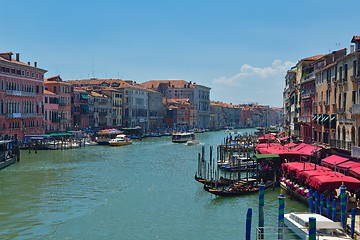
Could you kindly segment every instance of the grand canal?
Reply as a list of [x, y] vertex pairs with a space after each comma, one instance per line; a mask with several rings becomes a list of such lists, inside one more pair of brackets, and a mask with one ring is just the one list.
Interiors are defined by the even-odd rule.
[[[171, 143], [169, 136], [159, 138], [148, 138], [141, 141], [136, 141], [131, 145], [123, 147], [95, 146], [68, 150], [38, 151], [37, 153], [25, 151], [21, 151], [21, 161], [0, 171], [0, 239], [7, 239], [244, 239], [246, 214], [248, 208], [253, 208], [253, 236], [257, 221], [258, 195], [227, 198], [216, 197], [204, 191], [201, 184], [197, 183], [193, 178], [197, 168], [197, 156], [202, 146], [189, 146]], [[277, 212], [279, 188], [265, 190], [265, 227], [274, 227], [277, 223]], [[209, 146], [216, 146], [229, 134], [222, 131], [197, 134], [197, 139], [205, 145], [207, 161], [209, 154]], [[285, 199], [286, 212], [306, 209], [305, 205]], [[244, 132], [252, 130], [240, 130]]]

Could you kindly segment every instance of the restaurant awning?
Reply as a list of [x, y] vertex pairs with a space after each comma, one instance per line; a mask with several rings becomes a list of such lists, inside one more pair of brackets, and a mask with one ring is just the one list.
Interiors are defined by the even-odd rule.
[[277, 154], [255, 154], [256, 159], [267, 159], [278, 158], [281, 157]]
[[349, 158], [341, 157], [337, 155], [332, 155], [328, 157], [323, 159], [322, 160], [321, 162], [323, 166], [334, 168], [336, 164], [337, 165], [338, 165], [349, 160]]
[[333, 172], [331, 169], [323, 167], [320, 169], [319, 170], [317, 166], [317, 170], [314, 170], [302, 171], [297, 174], [297, 177], [302, 180], [306, 182], [309, 182], [310, 178], [314, 176], [330, 175], [334, 173]]
[[347, 161], [345, 162], [344, 162], [340, 164], [337, 165], [336, 168], [342, 170], [349, 170], [351, 168], [355, 168], [360, 167], [360, 163], [359, 162], [351, 161]]
[[337, 172], [338, 173], [334, 173], [334, 175], [328, 175], [314, 176], [310, 179], [309, 184], [312, 187], [322, 192], [326, 190], [338, 189], [342, 184], [342, 183], [346, 186], [347, 190], [356, 190], [360, 188], [360, 182], [358, 179], [348, 176], [346, 176], [342, 174]]
[[360, 178], [360, 167], [356, 167], [354, 168], [350, 168], [349, 170], [349, 174], [357, 178]]

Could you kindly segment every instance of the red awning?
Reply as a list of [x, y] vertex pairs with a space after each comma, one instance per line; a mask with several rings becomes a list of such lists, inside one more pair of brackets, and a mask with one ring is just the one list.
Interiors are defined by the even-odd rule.
[[351, 161], [348, 161], [344, 162], [340, 164], [337, 165], [336, 168], [342, 170], [350, 170], [348, 169], [352, 168], [350, 169], [360, 167], [360, 163], [359, 162]]
[[340, 173], [335, 173], [332, 175], [328, 175], [314, 176], [310, 178], [309, 185], [312, 187], [322, 192], [326, 190], [330, 190], [339, 188], [342, 184], [343, 182], [344, 184], [348, 190], [356, 190], [360, 188], [360, 182], [358, 179], [348, 176], [346, 176]]
[[[282, 166], [283, 171], [290, 173], [293, 173], [297, 174], [298, 172], [311, 170], [315, 170], [315, 165], [314, 163], [306, 162], [290, 162], [288, 163], [283, 163]], [[321, 169], [325, 167], [323, 167], [318, 165], [317, 164], [316, 169]], [[327, 169], [326, 167], [325, 169]]]
[[356, 167], [354, 168], [350, 168], [349, 170], [349, 174], [357, 178], [360, 178], [360, 167]]
[[322, 162], [322, 165], [333, 168], [335, 167], [335, 164], [338, 165], [349, 160], [349, 158], [341, 157], [337, 155], [332, 155], [326, 158], [322, 159], [321, 164]]
[[318, 165], [317, 168], [317, 170], [313, 170], [303, 171], [298, 172], [297, 177], [302, 180], [306, 182], [309, 182], [310, 178], [314, 176], [332, 175], [335, 173], [331, 170], [331, 169], [319, 166], [322, 169], [318, 169]]

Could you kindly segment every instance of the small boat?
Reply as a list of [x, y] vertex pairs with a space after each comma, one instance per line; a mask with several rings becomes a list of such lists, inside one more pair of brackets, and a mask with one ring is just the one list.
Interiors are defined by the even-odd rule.
[[195, 134], [192, 132], [173, 132], [172, 135], [172, 142], [177, 143], [185, 143], [189, 140], [195, 139]]
[[186, 143], [187, 146], [193, 146], [199, 144], [200, 142], [194, 139], [190, 139], [192, 140], [188, 140]]
[[[250, 184], [250, 180], [249, 182], [238, 181], [240, 182], [236, 183], [224, 188], [215, 188], [208, 185], [204, 184], [204, 190], [205, 190], [215, 195], [220, 196], [239, 196], [253, 193], [257, 193], [259, 190], [259, 185], [256, 185]], [[273, 182], [269, 181], [270, 182], [265, 183], [265, 189], [270, 187], [273, 186]]]
[[0, 140], [0, 169], [4, 168], [16, 162], [16, 160], [19, 155], [20, 151], [18, 147], [14, 145], [14, 141], [12, 140]]
[[216, 181], [214, 180], [205, 179], [197, 176], [197, 174], [195, 174], [194, 178], [197, 182], [208, 185], [213, 186], [215, 185], [220, 186], [228, 186], [234, 183], [235, 180], [227, 179], [229, 178], [220, 177], [220, 179]]
[[122, 146], [132, 144], [132, 142], [130, 138], [123, 134], [120, 134], [115, 137], [115, 138], [110, 140], [109, 142], [110, 146]]
[[298, 237], [304, 240], [309, 240], [309, 233], [308, 229], [309, 225], [309, 218], [312, 217], [316, 218], [316, 239], [321, 240], [334, 240], [349, 239], [353, 239], [347, 235], [339, 222], [335, 222], [319, 214], [312, 213], [306, 212], [295, 212], [289, 213], [284, 215], [284, 222], [285, 226], [295, 233]]
[[241, 171], [252, 170], [256, 169], [256, 161], [253, 160], [253, 159], [242, 156], [234, 156], [235, 159], [233, 160], [222, 162], [218, 163], [218, 165], [222, 170], [227, 171], [232, 171], [239, 170]]

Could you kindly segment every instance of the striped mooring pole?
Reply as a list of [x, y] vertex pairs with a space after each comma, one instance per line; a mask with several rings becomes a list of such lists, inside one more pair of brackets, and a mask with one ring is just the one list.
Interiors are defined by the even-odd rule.
[[324, 215], [324, 210], [323, 212], [324, 208], [324, 198], [323, 194], [320, 194], [320, 211], [319, 211], [321, 215]]
[[318, 210], [318, 193], [316, 190], [314, 193], [314, 200], [315, 204], [314, 205], [315, 209], [314, 213], [319, 213]]
[[312, 240], [316, 240], [316, 218], [314, 217], [310, 217], [309, 220], [309, 238], [307, 239]]
[[337, 219], [336, 218], [336, 199], [333, 199], [332, 210], [332, 219], [335, 223]]
[[327, 218], [329, 218], [330, 220], [331, 214], [331, 207], [330, 202], [330, 198], [329, 195], [326, 199], [326, 204], [327, 212], [327, 216], [326, 214]]
[[346, 198], [346, 187], [343, 183], [340, 187], [340, 217], [343, 229], [346, 230]]
[[309, 190], [309, 212], [311, 212], [312, 214], [313, 210], [313, 195], [311, 187]]
[[247, 212], [246, 219], [246, 234], [245, 238], [246, 240], [250, 240], [251, 238], [251, 231], [252, 215], [252, 208], [249, 208]]
[[259, 186], [259, 223], [258, 225], [260, 233], [259, 239], [263, 239], [264, 235], [264, 190], [265, 186], [263, 182], [261, 182]]
[[355, 228], [355, 210], [356, 209], [352, 208], [351, 213], [351, 237], [354, 238]]
[[278, 240], [283, 240], [284, 230], [284, 216], [285, 202], [285, 198], [284, 194], [279, 194], [278, 197], [279, 204], [278, 211]]

